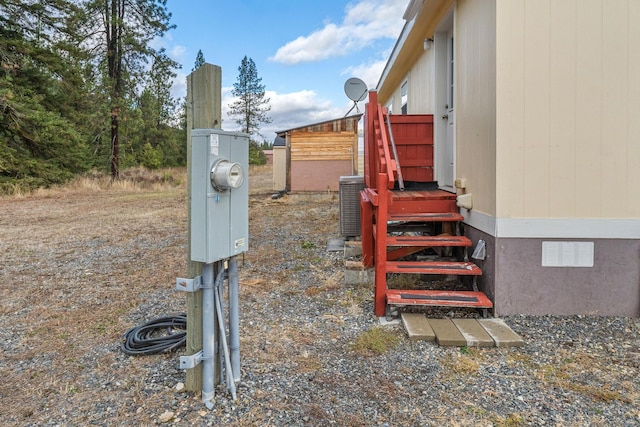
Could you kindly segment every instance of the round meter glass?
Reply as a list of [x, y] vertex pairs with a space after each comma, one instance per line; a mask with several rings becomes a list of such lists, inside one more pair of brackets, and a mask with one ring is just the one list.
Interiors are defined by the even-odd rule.
[[211, 172], [211, 182], [213, 187], [220, 191], [223, 191], [229, 189], [237, 189], [244, 183], [244, 173], [242, 167], [239, 163], [232, 163], [226, 160], [221, 160], [213, 165]]

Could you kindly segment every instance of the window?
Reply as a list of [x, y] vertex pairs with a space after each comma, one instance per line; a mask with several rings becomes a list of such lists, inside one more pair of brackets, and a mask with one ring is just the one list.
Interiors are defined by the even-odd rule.
[[401, 89], [401, 114], [407, 114], [408, 112], [408, 81], [406, 81], [402, 84]]

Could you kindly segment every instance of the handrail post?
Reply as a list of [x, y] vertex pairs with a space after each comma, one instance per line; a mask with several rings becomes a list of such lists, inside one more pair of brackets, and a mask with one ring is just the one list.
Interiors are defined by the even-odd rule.
[[386, 185], [389, 178], [383, 173], [378, 173], [378, 184], [379, 198], [376, 217], [375, 250], [375, 273], [374, 310], [376, 316], [381, 317], [385, 315], [386, 309], [386, 296], [387, 284], [386, 277], [387, 247], [386, 243], [387, 233], [388, 208], [389, 200], [389, 193]]

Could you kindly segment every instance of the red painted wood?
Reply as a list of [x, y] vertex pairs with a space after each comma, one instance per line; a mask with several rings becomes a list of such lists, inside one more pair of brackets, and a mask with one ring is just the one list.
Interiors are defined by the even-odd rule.
[[434, 306], [466, 307], [485, 308], [492, 308], [493, 304], [483, 292], [465, 291], [420, 290], [388, 290], [386, 297], [387, 303], [391, 305], [411, 305]]
[[425, 247], [446, 247], [450, 246], [461, 247], [469, 247], [473, 244], [466, 236], [458, 236], [442, 235], [440, 236], [389, 236], [387, 239], [388, 246]]
[[373, 120], [377, 102], [377, 92], [371, 91], [369, 94], [369, 102], [366, 104], [365, 109], [363, 125], [364, 131], [364, 176], [366, 186], [370, 188], [376, 188], [377, 173], [376, 166], [377, 148], [375, 140], [375, 133]]
[[411, 190], [399, 191], [397, 190], [393, 191], [393, 199], [405, 199], [410, 198], [416, 200], [449, 200], [456, 201], [456, 195], [450, 192], [445, 191], [436, 189], [437, 190]]
[[386, 111], [377, 101], [377, 94], [374, 90], [369, 95], [369, 101], [365, 108], [364, 130], [365, 172], [364, 170], [365, 184], [370, 188], [377, 188], [377, 174], [386, 172], [388, 181], [386, 186], [390, 189], [394, 187], [394, 182], [397, 178], [396, 160], [400, 165], [404, 182], [433, 182], [434, 178], [433, 135], [433, 115], [391, 115], [387, 116], [392, 128], [398, 159], [393, 157], [387, 128], [385, 124], [385, 117]]
[[366, 194], [366, 198], [368, 199], [369, 203], [373, 204], [374, 206], [378, 206], [378, 194], [376, 190], [372, 188], [366, 188], [363, 190]]
[[464, 217], [458, 213], [452, 212], [438, 213], [429, 212], [425, 213], [407, 213], [393, 214], [388, 217], [390, 221], [419, 222], [456, 222], [463, 221]]
[[433, 153], [433, 115], [391, 115], [388, 120], [390, 120], [398, 155], [398, 162], [400, 165], [404, 181], [409, 182], [430, 182], [434, 180], [433, 173], [434, 160]]
[[[447, 275], [454, 275], [477, 276], [482, 275], [482, 270], [472, 262], [451, 262], [429, 261], [395, 261], [393, 262], [386, 262], [386, 273], [393, 273], [418, 274]], [[376, 264], [378, 263], [378, 259], [376, 259]]]
[[373, 206], [370, 202], [365, 191], [360, 192], [360, 220], [361, 228], [362, 250], [362, 262], [365, 267], [372, 267], [374, 264], [375, 249], [374, 248], [373, 223]]
[[394, 182], [397, 177], [396, 164], [400, 164], [404, 182], [434, 182], [433, 115], [395, 115], [387, 116], [392, 128], [398, 158], [392, 154], [385, 118], [386, 111], [377, 101], [377, 93], [371, 90], [365, 110], [364, 131], [364, 171], [366, 188], [361, 194], [361, 220], [364, 264], [375, 268], [374, 312], [378, 316], [385, 315], [387, 304], [404, 305], [431, 305], [492, 308], [492, 302], [481, 292], [426, 291], [422, 290], [387, 290], [387, 273], [399, 273], [445, 275], [481, 275], [482, 271], [474, 263], [397, 261], [402, 257], [419, 251], [426, 247], [471, 247], [471, 241], [463, 236], [387, 236], [388, 221], [416, 222], [459, 222], [463, 220], [456, 203], [456, 194], [438, 190], [420, 190], [394, 191]]
[[[459, 212], [458, 208], [456, 204], [456, 195], [451, 193], [440, 190], [400, 191], [396, 190], [392, 192], [392, 200], [389, 206], [389, 213], [394, 214], [418, 213], [433, 212]], [[378, 194], [375, 188], [366, 188], [365, 190], [368, 194], [368, 198], [376, 207], [378, 204]]]
[[387, 261], [395, 261], [406, 256], [422, 251], [424, 247], [407, 246], [405, 247], [399, 247], [396, 249], [389, 250], [387, 253]]
[[409, 201], [400, 203], [394, 202], [390, 207], [389, 212], [390, 214], [411, 213], [434, 212], [457, 212], [458, 208], [454, 200], [454, 202], [442, 200], [434, 200], [430, 201]]
[[386, 187], [387, 177], [385, 173], [379, 173], [378, 179], [379, 202], [376, 215], [375, 248], [375, 285], [374, 308], [375, 315], [379, 317], [384, 316], [386, 311], [386, 302], [385, 298], [387, 285], [386, 279], [387, 247], [386, 241], [387, 235], [387, 219], [388, 203], [390, 198]]

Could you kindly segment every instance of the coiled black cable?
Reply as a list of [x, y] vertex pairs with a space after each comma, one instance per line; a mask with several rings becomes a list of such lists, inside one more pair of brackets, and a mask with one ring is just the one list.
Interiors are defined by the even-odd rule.
[[[131, 328], [124, 335], [124, 340], [121, 344], [121, 349], [125, 354], [137, 356], [157, 354], [164, 352], [168, 352], [186, 345], [186, 333], [187, 317], [185, 313], [180, 315], [157, 318], [142, 325]], [[160, 334], [164, 329], [165, 335]]]

